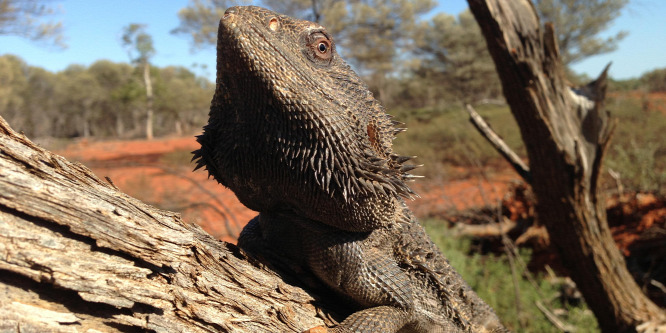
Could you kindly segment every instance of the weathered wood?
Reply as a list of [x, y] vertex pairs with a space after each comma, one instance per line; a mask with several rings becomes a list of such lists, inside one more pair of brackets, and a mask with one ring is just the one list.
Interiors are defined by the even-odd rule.
[[478, 238], [499, 237], [505, 235], [518, 226], [517, 222], [505, 218], [504, 220], [496, 223], [478, 224], [466, 224], [460, 223], [456, 224], [453, 233], [457, 236], [465, 236]]
[[[603, 105], [606, 88], [606, 71], [594, 82], [583, 88], [581, 94], [574, 94], [567, 85], [559, 55], [553, 27], [548, 24], [542, 29], [535, 9], [529, 0], [467, 0], [481, 28], [501, 80], [505, 97], [519, 126], [528, 155], [533, 189], [538, 201], [536, 209], [540, 222], [545, 225], [565, 264], [570, 270], [573, 278], [599, 322], [603, 332], [634, 332], [639, 329], [655, 329], [666, 322], [666, 314], [644, 295], [627, 269], [623, 258], [614, 244], [606, 219], [605, 202], [597, 187], [603, 157], [611, 137], [612, 129]], [[586, 96], [593, 104], [580, 99], [580, 95]]]
[[285, 283], [280, 276], [260, 264], [248, 259], [235, 245], [215, 240], [196, 225], [184, 223], [177, 213], [159, 210], [126, 195], [98, 178], [83, 165], [75, 164], [36, 146], [25, 137], [14, 132], [4, 120], [0, 117], [0, 331], [70, 332], [121, 331], [190, 332], [298, 332], [323, 323], [317, 318], [312, 296], [299, 288]]

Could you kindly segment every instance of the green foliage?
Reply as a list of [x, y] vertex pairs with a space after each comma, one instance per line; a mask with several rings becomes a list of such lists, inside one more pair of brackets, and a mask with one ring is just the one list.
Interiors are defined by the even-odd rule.
[[[435, 178], [443, 176], [449, 166], [486, 166], [490, 164], [504, 163], [499, 155], [475, 129], [468, 119], [467, 113], [459, 106], [449, 106], [447, 107], [417, 109], [397, 109], [392, 112], [396, 119], [406, 123], [407, 131], [399, 135], [394, 143], [394, 150], [400, 154], [413, 155], [418, 156], [417, 162], [424, 164], [424, 168], [419, 168], [420, 174]], [[514, 151], [524, 156], [524, 147], [517, 126], [507, 106], [481, 105], [477, 110]]]
[[613, 147], [613, 158], [608, 160], [607, 167], [615, 171], [619, 171], [621, 176], [621, 180], [632, 189], [636, 190], [653, 191], [657, 191], [664, 190], [666, 185], [666, 172], [664, 166], [660, 164], [664, 161], [658, 161], [658, 154], [664, 155], [662, 144], [661, 142], [647, 142], [643, 145], [639, 145], [634, 138], [627, 143]]
[[0, 0], [0, 35], [15, 35], [35, 41], [50, 43], [59, 48], [67, 47], [63, 41], [62, 30], [62, 22], [58, 21], [49, 21], [48, 18], [57, 14], [57, 10], [46, 4], [49, 1], [37, 0]]
[[458, 18], [442, 13], [435, 15], [429, 22], [421, 24], [414, 34], [417, 57], [420, 61], [416, 70], [416, 76], [443, 91], [450, 93], [458, 100], [468, 103], [474, 102], [484, 99], [498, 99], [501, 95], [501, 86], [493, 62], [487, 49], [485, 40], [472, 14], [468, 10], [459, 14]]
[[[606, 169], [611, 169], [619, 173], [621, 182], [624, 186], [634, 190], [657, 191], [662, 192], [666, 191], [666, 147], [663, 134], [666, 133], [666, 114], [646, 108], [648, 95], [644, 95], [642, 99], [620, 95], [608, 99], [607, 105], [611, 109], [613, 117], [617, 118], [618, 122], [605, 162]], [[615, 183], [607, 179], [610, 187]]]
[[[640, 89], [642, 84], [640, 79], [633, 79], [617, 80], [610, 78], [609, 83], [608, 90], [617, 92], [621, 91], [623, 92], [632, 91]], [[582, 83], [591, 82], [590, 78], [580, 82]]]
[[594, 55], [610, 52], [617, 48], [617, 43], [626, 35], [626, 31], [621, 31], [611, 36], [604, 38], [598, 36], [609, 27], [616, 18], [620, 16], [622, 9], [628, 4], [629, 0], [535, 0], [534, 3], [542, 23], [552, 22], [556, 31], [562, 60], [565, 65], [574, 63]]
[[[156, 72], [155, 97], [155, 108], [161, 111], [158, 125], [157, 134], [162, 135], [170, 133], [182, 134], [183, 126], [190, 127], [195, 124], [199, 124], [200, 127], [207, 122], [207, 112], [201, 112], [201, 110], [208, 110], [214, 89], [214, 85], [206, 79], [198, 77], [186, 68], [179, 66], [168, 66]], [[171, 124], [174, 128], [168, 128]]]
[[145, 30], [147, 26], [143, 24], [131, 23], [123, 28], [123, 33], [121, 38], [123, 47], [125, 47], [133, 63], [144, 64], [148, 63], [150, 58], [155, 54], [152, 37]]
[[[73, 65], [58, 73], [52, 73], [41, 68], [29, 66], [16, 56], [6, 55], [0, 57], [0, 115], [16, 129], [33, 138], [48, 137], [77, 137], [81, 136], [129, 138], [139, 136], [145, 117], [143, 110], [146, 100], [146, 90], [142, 82], [143, 72], [126, 63], [116, 63], [105, 60], [98, 61], [89, 66]], [[156, 130], [157, 135], [187, 132], [200, 128], [205, 123], [214, 86], [211, 82], [194, 74], [184, 67], [171, 67], [161, 68], [151, 67], [151, 74], [154, 78], [156, 88], [154, 106]]]
[[237, 1], [217, 0], [189, 0], [188, 5], [178, 11], [178, 17], [180, 21], [179, 26], [170, 31], [172, 34], [183, 35], [191, 39], [193, 49], [200, 49], [210, 47], [214, 47], [216, 44], [219, 19], [223, 16], [226, 8], [237, 4]]
[[262, 4], [271, 9], [279, 13], [282, 13], [290, 16], [315, 22], [321, 22], [322, 16], [322, 10], [326, 10], [337, 5], [337, 3], [344, 3], [345, 0], [263, 0]]
[[435, 6], [433, 0], [372, 0], [370, 1], [359, 1], [335, 2], [333, 6], [322, 8], [323, 17], [322, 23], [336, 38], [337, 44], [342, 47], [344, 56], [364, 74], [380, 73], [382, 77], [387, 73], [395, 72], [400, 65], [398, 55], [409, 49], [413, 31], [416, 27], [418, 18]]
[[63, 110], [63, 116], [68, 118], [75, 126], [59, 128], [59, 130], [70, 130], [69, 132], [61, 133], [57, 133], [56, 136], [79, 136], [88, 137], [92, 135], [91, 128], [91, 123], [97, 121], [101, 113], [93, 111], [98, 108], [98, 104], [102, 98], [103, 90], [96, 78], [93, 74], [84, 67], [79, 65], [71, 65], [57, 76], [64, 78], [56, 87], [54, 93], [60, 104], [66, 106]]
[[651, 92], [666, 92], [666, 68], [662, 68], [660, 69], [656, 69], [647, 73], [643, 74], [640, 79], [641, 85]]
[[[346, 58], [356, 65], [359, 70], [371, 73], [378, 71], [384, 73], [392, 71], [401, 49], [405, 47], [419, 16], [429, 11], [436, 3], [432, 0], [379, 0], [357, 1], [329, 0], [298, 0], [294, 1], [278, 0], [264, 0], [261, 4], [273, 10], [296, 17], [320, 22], [334, 35]], [[180, 25], [171, 32], [175, 34], [181, 34], [191, 38], [193, 47], [198, 48], [215, 46], [218, 22], [227, 7], [239, 4], [246, 4], [250, 1], [216, 0], [190, 0], [187, 6], [179, 10]]]
[[[265, 0], [260, 3], [273, 10], [299, 18], [317, 21], [326, 27], [335, 38], [337, 49], [361, 74], [372, 78], [373, 87], [381, 99], [385, 101], [391, 96], [386, 92], [389, 74], [396, 73], [403, 69], [404, 55], [411, 50], [413, 42], [413, 33], [418, 23], [418, 19], [435, 6], [435, 0], [369, 0], [365, 1], [337, 0]], [[185, 35], [192, 39], [193, 48], [213, 47], [215, 45], [218, 22], [227, 6], [250, 2], [247, 1], [200, 0], [190, 0], [187, 6], [179, 10], [180, 25], [172, 33]]]
[[0, 58], [0, 108], [8, 121], [11, 120], [16, 123], [24, 123], [25, 120], [22, 114], [22, 110], [24, 106], [25, 100], [20, 97], [20, 92], [26, 89], [27, 85], [27, 79], [24, 74], [26, 68], [28, 67], [22, 59], [12, 55], [6, 55]]
[[153, 107], [154, 97], [150, 62], [150, 58], [155, 54], [152, 37], [145, 31], [146, 25], [133, 23], [123, 27], [122, 44], [127, 51], [131, 61], [138, 66], [142, 67], [143, 71], [143, 78], [146, 95], [146, 103], [145, 107], [146, 117], [146, 126], [145, 130], [147, 139], [150, 140], [154, 137], [154, 112]]
[[[394, 149], [398, 154], [419, 156], [415, 162], [425, 164], [417, 172], [430, 178], [440, 178], [447, 175], [452, 167], [508, 166], [503, 159], [477, 131], [469, 121], [467, 113], [459, 106], [443, 103], [438, 107], [428, 107], [420, 108], [398, 107], [388, 111], [397, 119], [405, 123], [408, 130], [397, 137], [394, 143]], [[659, 101], [652, 102], [648, 93], [638, 97], [635, 93], [611, 93], [606, 103], [606, 108], [618, 122], [616, 129], [604, 162], [604, 170], [611, 169], [620, 174], [622, 184], [629, 189], [666, 192], [666, 145], [662, 135], [666, 132], [666, 113], [659, 108]], [[475, 108], [488, 123], [520, 157], [525, 158], [526, 153], [519, 130], [508, 106], [482, 105]], [[616, 183], [607, 172], [602, 172], [602, 187], [614, 188]], [[656, 109], [652, 109], [649, 105], [654, 105]]]
[[[471, 243], [469, 239], [451, 237], [444, 221], [429, 220], [424, 222], [427, 232], [450, 261], [451, 265], [461, 274], [463, 278], [496, 312], [502, 322], [513, 332], [561, 332], [544, 315], [535, 304], [538, 300], [552, 309], [563, 308], [567, 310], [567, 315], [559, 317], [562, 321], [576, 328], [578, 332], [598, 332], [596, 319], [583, 303], [576, 307], [563, 305], [557, 297], [560, 286], [556, 283], [550, 282], [541, 275], [536, 276], [537, 289], [526, 278], [522, 277], [524, 270], [519, 260], [516, 260], [516, 280], [518, 284], [519, 296], [517, 297], [514, 287], [514, 280], [507, 255], [498, 256], [493, 254], [483, 255], [470, 252]], [[529, 250], [520, 250], [520, 257], [523, 262], [527, 262], [531, 254]], [[520, 302], [520, 312], [517, 311], [516, 303]]]
[[[434, 0], [372, 0], [362, 1], [340, 0], [265, 0], [261, 1], [207, 0], [190, 0], [187, 6], [179, 10], [180, 25], [171, 32], [188, 36], [195, 48], [211, 47], [215, 46], [218, 20], [228, 6], [253, 2], [295, 17], [320, 22], [335, 38], [338, 50], [367, 80], [372, 91], [384, 104], [406, 107], [431, 107], [443, 101], [477, 102], [485, 99], [496, 100], [501, 99], [501, 91], [494, 65], [486, 49], [486, 44], [472, 15], [467, 10], [456, 17], [441, 13], [422, 21], [434, 6]], [[618, 40], [624, 36], [623, 32], [607, 38], [598, 37], [618, 16], [629, 0], [536, 0], [536, 7], [543, 20], [554, 22], [558, 35], [561, 53], [566, 64], [615, 49]]]

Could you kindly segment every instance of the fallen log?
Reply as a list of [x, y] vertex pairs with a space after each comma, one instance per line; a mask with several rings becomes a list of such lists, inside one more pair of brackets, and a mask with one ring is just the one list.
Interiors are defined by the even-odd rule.
[[184, 222], [177, 213], [159, 210], [121, 192], [109, 183], [101, 180], [87, 168], [41, 148], [11, 129], [4, 119], [0, 118], [0, 331], [79, 332], [149, 331], [162, 332], [298, 332], [324, 323], [317, 316], [314, 295], [284, 281], [285, 277], [249, 258], [235, 245], [215, 240], [196, 225]]

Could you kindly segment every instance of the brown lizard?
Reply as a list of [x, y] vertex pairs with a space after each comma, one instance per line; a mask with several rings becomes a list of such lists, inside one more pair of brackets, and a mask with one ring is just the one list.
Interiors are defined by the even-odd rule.
[[194, 153], [198, 168], [205, 166], [216, 180], [233, 190], [244, 205], [261, 213], [243, 229], [238, 243], [241, 248], [258, 255], [268, 251], [280, 254], [310, 270], [323, 282], [361, 309], [328, 331], [337, 332], [502, 332], [506, 331], [490, 307], [478, 297], [451, 266], [406, 206], [404, 199], [416, 196], [405, 182], [415, 177], [408, 173], [416, 165], [404, 164], [411, 158], [393, 153], [392, 142], [396, 134], [401, 131], [362, 81], [337, 53], [333, 39], [322, 26], [312, 22], [294, 19], [262, 8], [249, 6], [229, 8], [221, 20], [218, 33], [217, 86], [211, 105], [209, 122], [198, 140], [202, 148]]

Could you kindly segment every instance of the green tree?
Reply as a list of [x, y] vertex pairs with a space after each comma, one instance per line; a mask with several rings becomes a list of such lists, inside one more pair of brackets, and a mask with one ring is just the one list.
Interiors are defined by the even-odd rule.
[[146, 137], [149, 141], [153, 139], [153, 120], [154, 116], [153, 105], [153, 90], [150, 72], [150, 59], [155, 53], [152, 37], [145, 31], [145, 25], [132, 23], [123, 28], [122, 45], [126, 48], [131, 61], [139, 67], [143, 69], [143, 76], [146, 93]]
[[93, 131], [93, 126], [100, 114], [98, 106], [103, 94], [103, 90], [99, 85], [96, 79], [84, 66], [78, 65], [71, 65], [57, 75], [59, 84], [56, 86], [55, 93], [59, 110], [57, 117], [54, 121], [57, 127], [56, 131], [56, 136], [63, 137], [73, 137], [78, 136], [89, 137], [95, 135]]
[[[95, 78], [99, 85], [103, 89], [98, 105], [100, 112], [104, 119], [102, 121], [104, 126], [97, 131], [104, 135], [109, 135], [113, 134], [117, 137], [124, 137], [126, 130], [126, 123], [131, 122], [131, 113], [133, 108], [138, 108], [139, 102], [143, 102], [142, 95], [145, 95], [139, 79], [135, 74], [134, 68], [128, 64], [124, 63], [116, 63], [106, 60], [99, 60], [94, 63], [88, 68], [88, 72]], [[112, 123], [116, 125], [113, 128], [107, 125]]]
[[643, 74], [640, 79], [640, 83], [650, 92], [666, 92], [666, 68], [662, 68], [660, 69], [656, 69], [647, 73]]
[[30, 137], [46, 137], [53, 136], [55, 129], [53, 120], [57, 118], [58, 114], [58, 109], [56, 103], [56, 86], [62, 82], [58, 82], [55, 74], [40, 67], [28, 66], [25, 71], [27, 83], [26, 88], [21, 95], [23, 102], [22, 112], [26, 118], [26, 123], [23, 131]]
[[458, 19], [445, 13], [436, 14], [429, 22], [424, 22], [415, 32], [416, 52], [421, 60], [416, 70], [417, 75], [423, 80], [429, 82], [431, 87], [440, 91], [440, 95], [450, 94], [456, 99], [466, 103], [471, 103], [482, 99], [495, 98], [501, 98], [501, 86], [495, 70], [494, 64], [487, 50], [486, 44], [477, 23], [469, 10], [459, 13]]
[[162, 130], [166, 131], [172, 129], [179, 135], [191, 131], [195, 128], [200, 128], [201, 124], [206, 122], [208, 112], [210, 105], [210, 97], [214, 91], [214, 85], [207, 80], [197, 76], [185, 67], [177, 66], [168, 66], [159, 70], [159, 84], [156, 85], [156, 108], [163, 119], [163, 126]]
[[[126, 63], [116, 63], [106, 60], [99, 60], [89, 66], [73, 65], [58, 73], [53, 73], [42, 68], [30, 66], [17, 56], [4, 55], [0, 57], [0, 115], [27, 135], [34, 137], [110, 137], [139, 137], [144, 129], [143, 123], [146, 100], [146, 92], [143, 81], [144, 67], [135, 67]], [[173, 67], [159, 68], [152, 66], [150, 70], [155, 97], [154, 110], [155, 133], [166, 134], [175, 132], [179, 134], [191, 131], [205, 121], [214, 85], [205, 78], [199, 77], [185, 67]]]
[[344, 2], [344, 0], [268, 0], [264, 0], [263, 3], [268, 7], [277, 12], [291, 16], [315, 22], [321, 22], [322, 16], [322, 10], [324, 11], [329, 8], [333, 7], [336, 2]]
[[399, 73], [407, 60], [406, 56], [413, 48], [412, 36], [421, 16], [430, 11], [435, 5], [434, 0], [365, 0], [361, 1], [327, 0], [314, 1], [302, 0], [293, 1], [277, 0], [266, 0], [265, 4], [278, 11], [300, 18], [317, 21], [327, 28], [335, 38], [339, 52], [363, 75], [367, 77], [372, 89], [378, 92], [378, 97], [386, 103], [391, 103], [389, 90], [394, 80], [388, 78], [388, 74]]
[[413, 46], [412, 40], [413, 32], [417, 26], [418, 18], [432, 9], [435, 1], [429, 0], [366, 0], [364, 1], [333, 2], [330, 7], [322, 8], [322, 24], [336, 37], [337, 45], [341, 47], [341, 52], [355, 67], [363, 75], [371, 78], [372, 88], [376, 89], [384, 102], [390, 102], [385, 91], [387, 87], [387, 74], [399, 72], [403, 67], [404, 55], [409, 53]]
[[238, 3], [234, 1], [222, 0], [189, 0], [188, 5], [178, 11], [178, 16], [180, 21], [179, 26], [171, 31], [172, 34], [180, 35], [184, 35], [191, 39], [191, 44], [194, 49], [199, 49], [216, 46], [218, 24], [220, 19], [223, 16], [225, 9]]
[[616, 49], [618, 41], [627, 35], [624, 30], [608, 37], [599, 37], [600, 33], [606, 30], [615, 19], [620, 15], [623, 8], [628, 4], [629, 0], [533, 0], [542, 22], [551, 22], [555, 25], [562, 61], [566, 66], [591, 56], [610, 52]]
[[13, 55], [5, 55], [0, 57], [0, 114], [17, 129], [24, 130], [27, 122], [27, 119], [23, 111], [24, 101], [21, 97], [23, 92], [27, 87], [27, 79], [25, 73], [27, 65], [23, 60]]
[[31, 0], [0, 0], [0, 35], [14, 35], [30, 39], [34, 41], [47, 42], [51, 42], [55, 45], [62, 48], [66, 47], [63, 41], [62, 30], [62, 22], [58, 21], [48, 21], [46, 18], [50, 16], [54, 16], [58, 11], [44, 3], [49, 1]]

